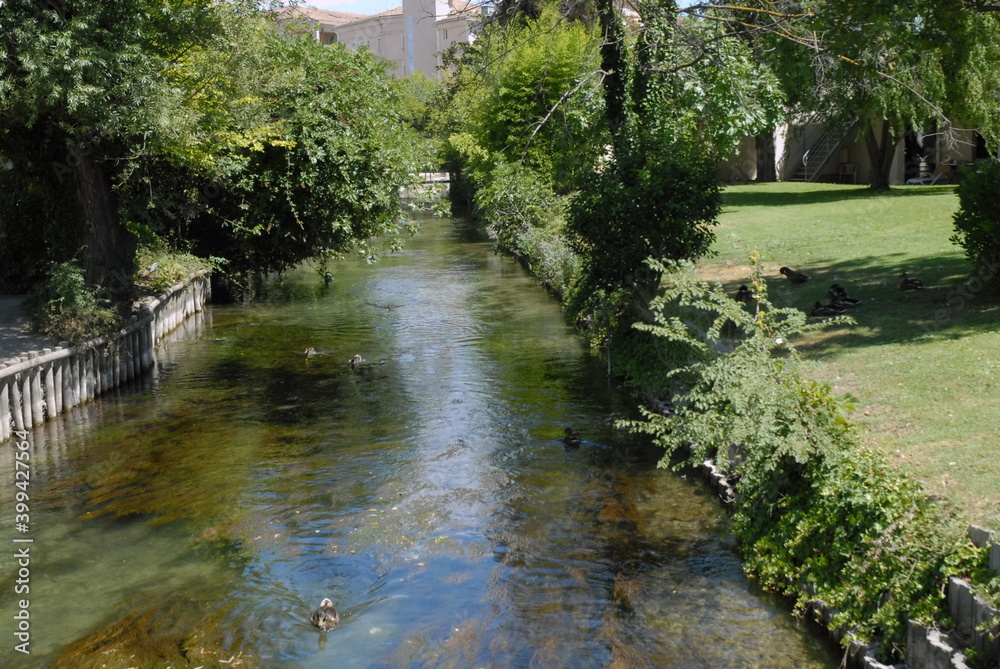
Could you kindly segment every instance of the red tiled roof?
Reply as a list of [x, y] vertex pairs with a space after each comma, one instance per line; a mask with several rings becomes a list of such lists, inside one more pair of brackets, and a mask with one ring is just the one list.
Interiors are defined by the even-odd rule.
[[365, 15], [343, 12], [317, 9], [310, 7], [282, 7], [277, 9], [273, 12], [277, 19], [305, 18], [324, 23], [338, 25], [359, 20], [367, 17]]
[[470, 1], [464, 0], [448, 0], [448, 3], [451, 9], [448, 16], [468, 16], [480, 14], [482, 10], [480, 5]]
[[375, 14], [365, 17], [368, 18], [381, 17], [385, 16], [402, 15], [403, 11], [402, 7], [392, 9], [388, 10]]

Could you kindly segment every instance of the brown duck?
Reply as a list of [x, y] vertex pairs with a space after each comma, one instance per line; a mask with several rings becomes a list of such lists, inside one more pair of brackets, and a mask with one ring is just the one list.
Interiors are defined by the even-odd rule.
[[340, 617], [330, 599], [324, 598], [317, 609], [313, 613], [310, 620], [313, 625], [323, 630], [331, 629], [340, 623]]
[[816, 300], [814, 307], [810, 313], [811, 316], [816, 317], [829, 317], [842, 314], [844, 310], [831, 304], [824, 305], [817, 301]]
[[857, 307], [862, 301], [858, 299], [849, 297], [847, 291], [838, 284], [832, 284], [828, 292], [831, 299], [828, 305], [838, 309], [847, 309]]
[[787, 278], [794, 284], [798, 285], [804, 283], [809, 280], [808, 276], [787, 267], [780, 267], [779, 272]]
[[565, 430], [565, 436], [562, 440], [567, 449], [578, 449], [581, 444], [581, 439], [573, 432], [572, 428], [567, 427]]
[[906, 272], [902, 272], [900, 279], [900, 290], [917, 290], [926, 288], [925, 287], [921, 280], [909, 278]]

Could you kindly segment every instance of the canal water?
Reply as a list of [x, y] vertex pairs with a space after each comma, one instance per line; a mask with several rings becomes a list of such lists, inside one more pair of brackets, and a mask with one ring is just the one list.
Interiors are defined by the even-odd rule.
[[[351, 259], [335, 263], [331, 286], [308, 266], [269, 281], [260, 303], [214, 307], [160, 351], [158, 371], [138, 387], [100, 400], [31, 433], [30, 534], [15, 535], [13, 446], [0, 445], [3, 548], [0, 552], [0, 667], [526, 668], [747, 667], [802, 669], [837, 666], [834, 652], [744, 577], [718, 505], [697, 481], [655, 468], [656, 453], [613, 428], [614, 419], [630, 416], [630, 401], [606, 376], [604, 365], [563, 322], [557, 304], [512, 261], [495, 255], [472, 227], [459, 221], [428, 220], [406, 249], [370, 265]], [[328, 596], [342, 615], [339, 628], [323, 633], [309, 624], [310, 613]], [[17, 536], [31, 537], [29, 595], [18, 589]], [[14, 650], [21, 599], [30, 601], [30, 656]], [[579, 450], [566, 450], [559, 439], [569, 425], [584, 439]]]

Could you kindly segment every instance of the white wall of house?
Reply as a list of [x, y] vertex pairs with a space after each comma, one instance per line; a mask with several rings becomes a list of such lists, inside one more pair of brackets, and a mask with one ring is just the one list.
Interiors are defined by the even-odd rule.
[[364, 47], [373, 53], [392, 62], [396, 66], [387, 71], [393, 76], [404, 77], [418, 71], [436, 79], [441, 60], [438, 54], [457, 42], [469, 43], [474, 40], [473, 27], [478, 21], [478, 16], [467, 8], [460, 12], [453, 9], [453, 3], [464, 6], [464, 2], [437, 0], [402, 0], [402, 7], [337, 25], [337, 40], [354, 49]]
[[418, 70], [431, 77], [436, 77], [438, 60], [436, 54], [439, 49], [438, 45], [437, 22], [439, 18], [445, 18], [451, 9], [444, 0], [403, 0], [402, 4], [406, 50], [406, 58], [404, 68], [404, 77]]
[[337, 31], [338, 41], [355, 50], [364, 47], [372, 53], [393, 62], [394, 66], [386, 71], [390, 74], [397, 77], [406, 75], [406, 48], [404, 28], [404, 17], [402, 13], [394, 14], [385, 13], [339, 26]]
[[[456, 43], [464, 44], [471, 43], [475, 37], [472, 31], [472, 24], [467, 16], [454, 15], [438, 20], [436, 24], [437, 32], [437, 53], [444, 52]], [[437, 57], [437, 65], [441, 66], [441, 58]]]

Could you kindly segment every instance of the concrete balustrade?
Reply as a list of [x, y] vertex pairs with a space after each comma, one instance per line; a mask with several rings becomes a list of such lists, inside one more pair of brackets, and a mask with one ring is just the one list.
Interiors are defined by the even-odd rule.
[[192, 314], [201, 311], [210, 298], [211, 291], [208, 272], [200, 272], [183, 283], [175, 285], [159, 296], [144, 299], [138, 306], [136, 317], [112, 339], [98, 338], [77, 346], [70, 346], [66, 343], [5, 361], [0, 361], [0, 441], [10, 438], [14, 431], [23, 431], [45, 422], [65, 411], [138, 378], [156, 364], [156, 349], [162, 338]]

